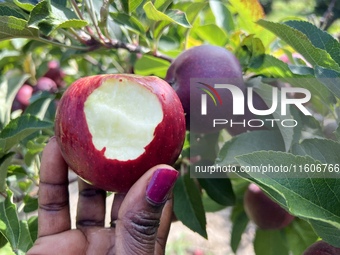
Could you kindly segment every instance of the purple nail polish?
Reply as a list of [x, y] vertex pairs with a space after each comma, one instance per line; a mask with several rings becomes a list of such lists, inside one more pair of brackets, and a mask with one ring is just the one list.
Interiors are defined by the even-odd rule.
[[163, 203], [166, 199], [168, 196], [171, 189], [175, 183], [179, 175], [179, 172], [175, 170], [167, 169], [157, 169], [154, 173], [147, 187], [146, 194], [147, 194], [147, 198], [154, 203], [159, 204]]
[[53, 140], [57, 138], [54, 136], [50, 138], [48, 142], [52, 141]]

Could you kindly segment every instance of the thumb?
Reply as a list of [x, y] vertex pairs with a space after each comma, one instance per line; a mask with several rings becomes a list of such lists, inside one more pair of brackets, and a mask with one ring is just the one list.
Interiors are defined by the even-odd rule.
[[169, 196], [176, 181], [180, 173], [167, 165], [159, 165], [152, 168], [143, 175], [131, 188], [125, 197], [118, 212], [118, 218], [116, 222], [116, 241], [115, 245], [116, 251], [116, 255], [134, 254], [145, 255], [155, 254], [155, 250], [158, 252], [165, 249], [166, 239], [170, 228], [172, 211], [172, 198]]

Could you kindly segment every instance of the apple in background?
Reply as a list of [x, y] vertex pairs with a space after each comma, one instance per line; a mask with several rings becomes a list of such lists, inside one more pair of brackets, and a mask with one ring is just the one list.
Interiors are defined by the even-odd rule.
[[57, 90], [57, 86], [55, 82], [51, 79], [46, 77], [42, 77], [37, 80], [37, 84], [34, 87], [34, 93], [40, 91], [48, 91], [52, 93], [55, 93]]
[[[233, 116], [232, 112], [233, 106], [232, 93], [227, 89], [218, 89], [218, 93], [222, 101], [222, 106], [219, 104], [215, 105], [212, 99], [208, 95], [207, 100], [207, 115], [201, 116], [201, 95], [207, 93], [201, 90], [196, 87], [202, 87], [200, 83], [190, 85], [190, 78], [202, 78], [202, 82], [214, 87], [217, 78], [220, 83], [237, 85], [244, 93], [245, 89], [242, 73], [242, 69], [238, 60], [233, 54], [226, 49], [221, 47], [209, 45], [202, 45], [190, 48], [184, 51], [173, 61], [168, 70], [165, 79], [174, 89], [180, 99], [184, 109], [186, 121], [187, 129], [195, 133], [210, 133], [219, 131], [225, 127], [225, 125], [219, 125], [213, 129], [213, 119], [231, 119]], [[211, 83], [205, 78], [211, 78]], [[190, 93], [191, 97], [192, 102], [190, 102]], [[207, 88], [213, 94], [211, 90]]]
[[12, 108], [12, 112], [13, 111], [20, 109], [24, 111], [30, 103], [30, 101], [29, 101], [31, 97], [33, 92], [33, 88], [29, 85], [25, 84], [18, 90], [18, 92], [13, 102]]
[[318, 241], [305, 250], [302, 255], [339, 255], [340, 253], [340, 248], [337, 248], [323, 241]]
[[55, 82], [57, 86], [62, 88], [66, 87], [66, 82], [62, 79], [64, 78], [66, 74], [60, 69], [58, 61], [50, 61], [48, 64], [48, 70], [45, 74], [44, 77], [50, 78], [51, 79]]
[[293, 221], [294, 217], [290, 214], [278, 204], [272, 200], [256, 185], [252, 183], [249, 186], [244, 196], [244, 208], [247, 215], [249, 219], [253, 221], [260, 229], [265, 230], [272, 230], [281, 229], [287, 226]]
[[105, 190], [125, 193], [147, 170], [156, 165], [162, 163], [172, 165], [178, 157], [182, 149], [185, 138], [185, 119], [183, 109], [180, 101], [174, 90], [164, 81], [157, 77], [146, 77], [138, 75], [121, 74], [123, 75], [99, 75], [82, 78], [73, 83], [64, 93], [58, 105], [55, 122], [55, 134], [65, 160], [68, 164], [81, 178], [94, 185]]

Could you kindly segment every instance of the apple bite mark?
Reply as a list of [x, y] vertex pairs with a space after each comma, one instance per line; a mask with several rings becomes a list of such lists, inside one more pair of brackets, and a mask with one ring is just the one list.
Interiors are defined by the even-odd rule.
[[105, 157], [109, 159], [116, 159], [122, 161], [132, 160], [137, 158], [145, 152], [145, 147], [153, 140], [156, 127], [162, 121], [163, 117], [162, 107], [157, 96], [148, 89], [135, 82], [125, 79], [108, 79], [100, 86], [92, 92], [85, 102], [84, 110], [88, 127], [92, 137], [92, 141], [96, 149], [100, 151], [104, 150]]

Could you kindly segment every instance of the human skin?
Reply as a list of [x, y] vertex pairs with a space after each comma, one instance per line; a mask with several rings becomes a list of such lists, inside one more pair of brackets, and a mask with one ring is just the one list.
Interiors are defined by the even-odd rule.
[[[61, 154], [56, 140], [52, 139], [46, 146], [43, 153], [40, 174], [38, 222], [38, 238], [31, 249], [27, 253], [27, 255], [41, 255], [45, 254], [56, 255], [97, 255], [108, 254], [123, 255], [137, 254], [142, 255], [157, 254], [164, 254], [167, 237], [170, 227], [172, 211], [172, 196], [171, 191], [174, 183], [179, 173], [168, 165], [158, 165], [150, 169], [133, 185], [127, 194], [116, 194], [113, 202], [111, 214], [111, 227], [104, 227], [106, 192], [79, 180], [79, 198], [76, 222], [77, 229], [71, 229], [71, 222], [69, 208], [68, 179], [68, 167]], [[164, 184], [168, 181], [166, 189], [155, 188], [159, 178], [154, 179], [155, 173], [159, 173], [159, 168], [167, 177], [160, 181]], [[165, 199], [160, 202], [162, 198], [159, 194], [165, 195]]]

